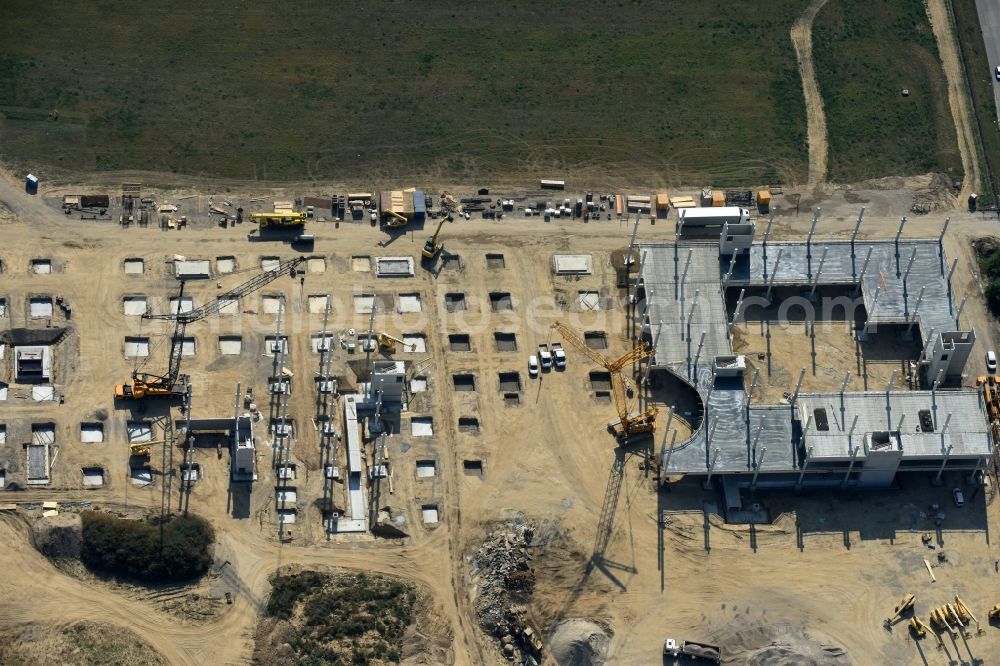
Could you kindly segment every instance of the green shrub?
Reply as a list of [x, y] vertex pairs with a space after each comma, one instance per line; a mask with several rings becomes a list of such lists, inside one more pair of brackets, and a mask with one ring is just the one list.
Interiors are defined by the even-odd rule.
[[195, 516], [181, 516], [171, 519], [160, 525], [140, 520], [122, 519], [109, 514], [92, 511], [82, 512], [82, 536], [81, 559], [87, 567], [102, 573], [136, 579], [145, 582], [178, 582], [196, 578], [207, 572], [212, 562], [212, 546], [215, 534], [206, 520]]

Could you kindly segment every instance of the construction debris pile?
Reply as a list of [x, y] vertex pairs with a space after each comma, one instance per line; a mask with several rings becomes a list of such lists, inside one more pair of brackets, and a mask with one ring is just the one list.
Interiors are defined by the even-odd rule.
[[523, 515], [517, 515], [498, 525], [489, 533], [472, 558], [472, 574], [478, 585], [478, 594], [474, 605], [480, 626], [487, 632], [500, 640], [504, 657], [517, 663], [536, 663], [541, 657], [542, 643], [534, 629], [526, 624], [524, 604], [530, 600], [535, 584], [535, 576], [531, 568], [528, 549], [532, 544], [535, 528]]

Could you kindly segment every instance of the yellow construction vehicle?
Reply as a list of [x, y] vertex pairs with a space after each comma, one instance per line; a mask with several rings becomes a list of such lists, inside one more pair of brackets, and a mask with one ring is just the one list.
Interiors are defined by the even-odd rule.
[[948, 632], [950, 635], [954, 635], [952, 628], [941, 608], [935, 608], [930, 611], [929, 618], [931, 625], [939, 630]]
[[908, 624], [909, 628], [915, 639], [924, 639], [929, 632], [936, 640], [939, 648], [943, 646], [943, 641], [939, 634], [915, 615], [910, 620]]
[[402, 215], [394, 211], [388, 210], [384, 210], [385, 226], [392, 228], [398, 228], [406, 226], [408, 223], [408, 219]]
[[377, 333], [377, 342], [380, 349], [381, 350], [387, 353], [395, 353], [397, 344], [401, 345], [405, 351], [408, 347], [411, 352], [415, 347], [415, 345], [406, 343], [402, 340], [384, 333]]
[[433, 261], [439, 255], [443, 248], [443, 243], [438, 243], [437, 240], [443, 226], [448, 218], [444, 217], [440, 222], [435, 232], [432, 237], [428, 238], [422, 250], [422, 258], [427, 261]]
[[968, 625], [970, 620], [976, 623], [978, 634], [985, 633], [978, 619], [968, 606], [961, 599], [958, 595], [955, 595], [954, 600], [954, 607], [961, 621]]
[[622, 370], [628, 364], [651, 357], [654, 351], [642, 341], [630, 351], [614, 361], [608, 359], [598, 352], [592, 349], [570, 328], [557, 321], [551, 326], [558, 330], [566, 341], [584, 354], [596, 364], [606, 369], [610, 375], [614, 400], [619, 419], [608, 424], [609, 430], [614, 433], [620, 442], [626, 441], [630, 436], [645, 433], [652, 433], [655, 428], [655, 418], [658, 412], [656, 406], [650, 406], [640, 413], [632, 415], [628, 402], [628, 394], [632, 389]]
[[131, 399], [140, 400], [147, 398], [164, 397], [179, 397], [185, 394], [189, 376], [169, 372], [164, 376], [134, 372], [131, 383], [120, 384], [115, 386], [114, 396], [116, 400], [127, 400]]
[[884, 625], [889, 628], [905, 613], [913, 608], [916, 598], [914, 594], [906, 594], [899, 603], [895, 606], [893, 615], [885, 620]]
[[142, 457], [149, 457], [150, 455], [151, 446], [158, 444], [162, 444], [167, 440], [157, 440], [153, 441], [143, 441], [132, 443], [129, 447], [131, 456]]
[[251, 219], [258, 222], [262, 230], [270, 227], [280, 228], [299, 227], [305, 225], [307, 218], [307, 212], [275, 212], [273, 213], [251, 213]]
[[996, 622], [1000, 621], [1000, 602], [991, 608], [988, 612], [988, 620], [991, 622]]
[[991, 432], [994, 445], [1000, 445], [1000, 377], [989, 375], [984, 375], [977, 378], [977, 386], [979, 386], [982, 392], [988, 420], [990, 424]]
[[285, 274], [289, 274], [307, 258], [300, 256], [280, 263], [277, 268], [260, 274], [246, 282], [191, 311], [182, 312], [179, 305], [183, 300], [185, 282], [182, 281], [177, 299], [178, 307], [172, 312], [164, 314], [142, 314], [142, 320], [163, 320], [174, 321], [168, 370], [162, 375], [133, 371], [130, 383], [116, 385], [114, 391], [115, 400], [122, 400], [183, 396], [187, 391], [189, 376], [180, 374], [186, 325], [219, 313], [225, 307]]

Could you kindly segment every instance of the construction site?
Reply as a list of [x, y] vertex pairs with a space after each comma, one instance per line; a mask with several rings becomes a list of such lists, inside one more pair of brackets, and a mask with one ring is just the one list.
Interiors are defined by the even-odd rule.
[[[972, 242], [995, 232], [995, 220], [957, 209], [907, 218], [910, 195], [902, 189], [838, 190], [819, 198], [781, 188], [729, 191], [578, 193], [561, 180], [542, 180], [517, 190], [431, 187], [316, 193], [315, 187], [216, 193], [139, 184], [23, 187], [6, 177], [0, 188], [0, 557], [8, 565], [0, 580], [9, 627], [96, 621], [138, 634], [167, 664], [246, 663], [256, 654], [253, 638], [276, 572], [332, 566], [400, 577], [427, 591], [430, 622], [409, 627], [399, 661], [406, 663], [987, 663], [1000, 649], [998, 574], [996, 446], [1000, 425], [996, 323], [985, 309]], [[165, 609], [163, 596], [76, 575], [35, 550], [29, 530], [89, 508], [125, 515], [204, 517], [215, 529], [214, 564], [206, 578], [169, 593], [198, 599], [201, 616]]]

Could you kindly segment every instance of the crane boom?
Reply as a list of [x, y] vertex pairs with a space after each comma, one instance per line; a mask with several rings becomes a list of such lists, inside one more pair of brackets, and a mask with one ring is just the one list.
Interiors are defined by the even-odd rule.
[[617, 429], [619, 436], [626, 439], [633, 434], [652, 432], [655, 424], [655, 418], [658, 411], [655, 406], [651, 406], [641, 413], [630, 416], [627, 380], [622, 370], [627, 364], [653, 356], [653, 350], [642, 341], [628, 352], [614, 360], [610, 360], [602, 354], [588, 347], [574, 330], [557, 321], [551, 326], [561, 333], [565, 341], [584, 354], [596, 364], [604, 368], [609, 372], [615, 406], [619, 419], [616, 423], [609, 424], [609, 429], [613, 430]]
[[645, 342], [641, 342], [628, 352], [614, 361], [610, 360], [602, 354], [590, 348], [582, 338], [571, 328], [557, 321], [551, 326], [560, 332], [566, 342], [589, 357], [594, 363], [603, 367], [610, 372], [617, 372], [630, 363], [645, 359], [652, 355], [653, 351]]
[[298, 257], [280, 263], [278, 267], [257, 276], [202, 306], [189, 312], [181, 312], [185, 282], [181, 281], [176, 310], [165, 314], [144, 314], [142, 319], [173, 320], [175, 324], [171, 340], [170, 354], [167, 372], [163, 375], [148, 373], [132, 372], [132, 384], [120, 384], [115, 386], [115, 400], [142, 399], [148, 397], [177, 397], [188, 391], [188, 376], [180, 374], [184, 340], [187, 325], [219, 312], [225, 306], [271, 282], [285, 272], [290, 271], [304, 261], [306, 257]]
[[184, 321], [186, 325], [217, 313], [232, 302], [261, 288], [286, 272], [290, 271], [307, 259], [300, 256], [280, 263], [278, 267], [260, 274], [231, 290], [218, 296], [213, 300], [189, 312], [180, 312], [180, 301], [176, 312], [171, 312], [164, 314], [143, 314], [142, 318], [147, 319]]

